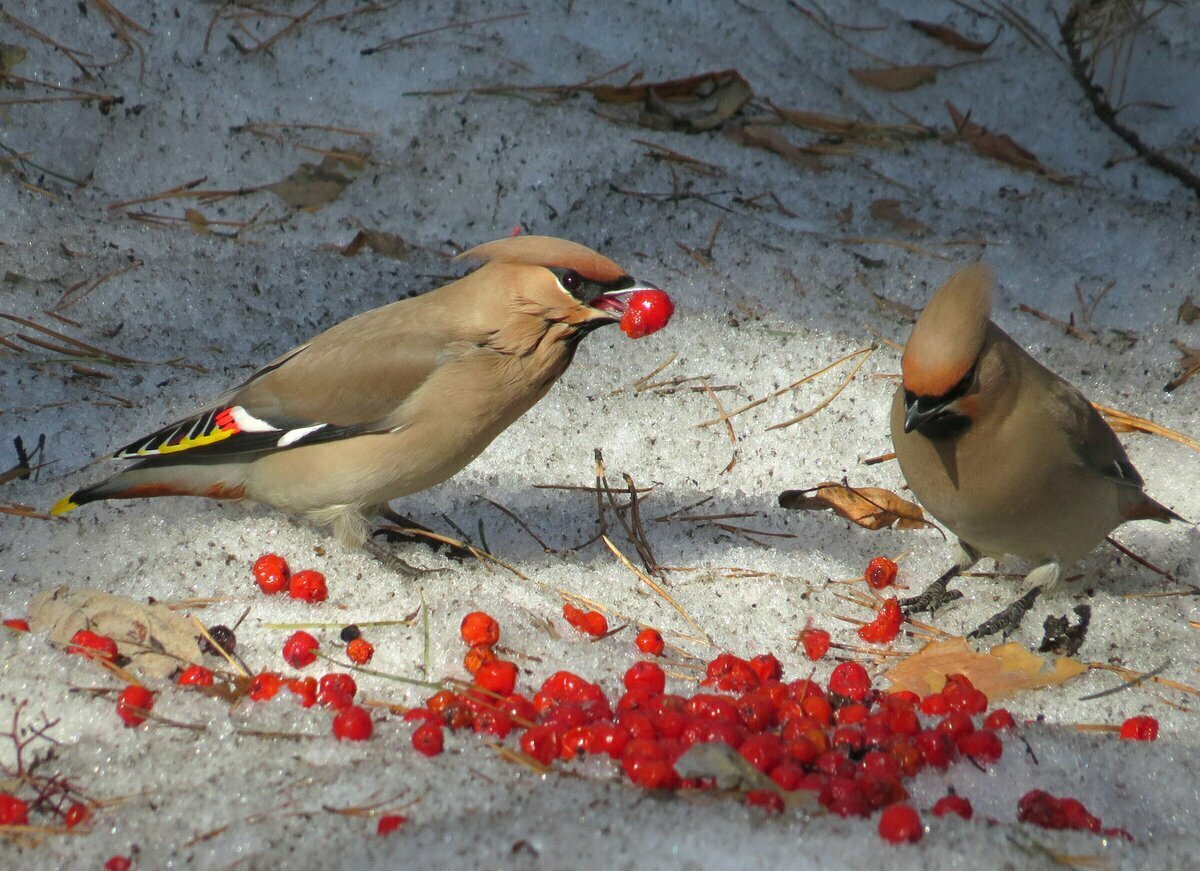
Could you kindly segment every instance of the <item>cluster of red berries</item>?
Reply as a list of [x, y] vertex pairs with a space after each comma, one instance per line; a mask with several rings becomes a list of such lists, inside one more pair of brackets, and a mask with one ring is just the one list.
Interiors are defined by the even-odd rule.
[[1026, 793], [1018, 802], [1018, 820], [1051, 829], [1066, 829], [1086, 831], [1133, 840], [1126, 830], [1115, 828], [1103, 828], [1101, 820], [1090, 813], [1079, 800], [1067, 797], [1059, 798], [1039, 789], [1035, 789]]
[[258, 558], [254, 564], [252, 570], [255, 580], [264, 594], [273, 595], [286, 589], [290, 597], [310, 602], [324, 601], [328, 595], [325, 576], [316, 570], [303, 570], [292, 574], [285, 558], [276, 554], [268, 553]]

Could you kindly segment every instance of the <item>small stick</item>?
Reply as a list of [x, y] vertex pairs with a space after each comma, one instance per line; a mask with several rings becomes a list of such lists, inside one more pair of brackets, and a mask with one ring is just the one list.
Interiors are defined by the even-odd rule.
[[666, 590], [647, 575], [638, 569], [615, 545], [606, 535], [602, 535], [601, 539], [611, 552], [625, 567], [631, 571], [643, 582], [669, 603], [684, 619], [697, 632], [711, 645], [711, 640], [708, 635], [691, 617], [687, 612]]
[[785, 428], [802, 421], [818, 413], [830, 404], [849, 384], [877, 348], [873, 344], [834, 391], [815, 407], [788, 420], [767, 427], [768, 431]]

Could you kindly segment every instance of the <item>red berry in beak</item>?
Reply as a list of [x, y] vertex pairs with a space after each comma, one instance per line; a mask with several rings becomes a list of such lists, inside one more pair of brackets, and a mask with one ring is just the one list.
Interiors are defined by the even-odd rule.
[[636, 339], [652, 334], [666, 326], [674, 311], [674, 305], [668, 294], [660, 289], [637, 291], [630, 295], [626, 309], [620, 321], [621, 330], [631, 338]]

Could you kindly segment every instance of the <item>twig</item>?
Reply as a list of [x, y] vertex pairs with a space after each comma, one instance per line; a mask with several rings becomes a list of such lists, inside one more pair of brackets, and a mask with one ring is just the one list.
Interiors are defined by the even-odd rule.
[[830, 404], [850, 383], [878, 346], [872, 345], [867, 349], [865, 354], [855, 365], [845, 378], [834, 391], [815, 407], [788, 420], [767, 427], [768, 431], [784, 428], [804, 420], [818, 413]]
[[621, 563], [674, 608], [693, 629], [700, 634], [705, 641], [711, 644], [711, 640], [707, 633], [698, 625], [681, 605], [661, 586], [634, 565], [615, 545], [606, 535], [602, 535], [601, 540]]

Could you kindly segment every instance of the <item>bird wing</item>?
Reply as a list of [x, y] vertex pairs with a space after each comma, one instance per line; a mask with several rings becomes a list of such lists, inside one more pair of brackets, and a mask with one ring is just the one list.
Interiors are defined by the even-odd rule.
[[196, 413], [126, 445], [113, 455], [122, 459], [143, 459], [188, 451], [203, 457], [264, 452], [347, 438], [394, 428], [388, 421], [406, 398], [450, 356], [445, 334], [430, 323], [418, 328], [419, 318], [407, 317], [392, 304], [343, 322], [258, 370], [251, 378]]
[[1079, 390], [1056, 376], [1049, 390], [1052, 404], [1059, 409], [1068, 441], [1083, 466], [1090, 471], [1121, 485], [1142, 490], [1145, 481], [1129, 459], [1123, 446], [1101, 414]]

